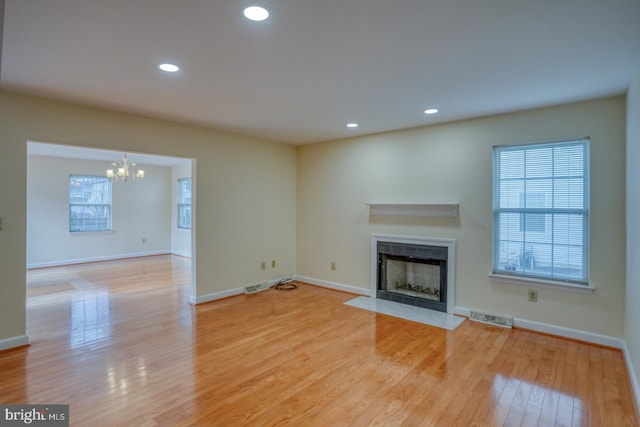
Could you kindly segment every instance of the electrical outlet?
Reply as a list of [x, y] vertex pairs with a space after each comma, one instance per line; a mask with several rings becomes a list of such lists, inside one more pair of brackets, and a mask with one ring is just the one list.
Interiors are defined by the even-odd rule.
[[331, 263], [331, 270], [335, 271], [336, 269], [336, 263], [337, 262], [333, 261]]
[[528, 301], [533, 302], [537, 302], [538, 298], [538, 295], [537, 290], [528, 290]]
[[265, 270], [266, 268], [266, 261], [262, 261], [260, 265], [261, 266], [261, 270]]
[[272, 260], [271, 263], [271, 267], [274, 268], [276, 267], [276, 260]]

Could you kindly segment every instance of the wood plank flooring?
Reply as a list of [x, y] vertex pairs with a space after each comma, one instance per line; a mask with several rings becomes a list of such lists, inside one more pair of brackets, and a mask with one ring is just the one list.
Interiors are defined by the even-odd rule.
[[189, 305], [190, 261], [180, 257], [160, 256], [28, 271], [28, 331], [32, 346], [0, 353], [0, 403], [69, 403], [72, 426], [547, 426], [639, 426], [622, 352], [520, 330], [505, 330], [466, 321], [453, 332], [382, 315], [342, 304], [355, 296], [304, 284], [297, 291], [272, 291], [239, 296], [194, 307]]

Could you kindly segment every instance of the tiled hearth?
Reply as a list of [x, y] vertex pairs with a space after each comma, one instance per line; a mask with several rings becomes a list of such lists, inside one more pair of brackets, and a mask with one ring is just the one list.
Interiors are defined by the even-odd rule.
[[463, 322], [465, 318], [441, 312], [389, 301], [361, 296], [344, 303], [347, 305], [399, 318], [450, 330], [453, 330]]

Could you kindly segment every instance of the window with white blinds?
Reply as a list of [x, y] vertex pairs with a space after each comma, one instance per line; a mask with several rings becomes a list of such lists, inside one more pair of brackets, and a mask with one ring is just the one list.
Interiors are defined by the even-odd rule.
[[589, 160], [589, 138], [579, 140], [494, 147], [493, 172], [494, 258], [493, 273], [504, 274], [588, 284]]

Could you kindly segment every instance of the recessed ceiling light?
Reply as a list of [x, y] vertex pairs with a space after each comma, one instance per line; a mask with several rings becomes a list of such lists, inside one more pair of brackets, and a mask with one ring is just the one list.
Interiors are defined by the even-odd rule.
[[250, 6], [244, 9], [244, 14], [247, 19], [254, 21], [262, 21], [266, 20], [269, 16], [269, 11], [261, 6]]
[[432, 108], [428, 109], [427, 109], [423, 112], [426, 114], [434, 114], [438, 112], [438, 109]]
[[358, 124], [356, 123], [348, 123], [346, 126], [349, 128], [357, 128], [358, 126]]
[[179, 71], [180, 69], [179, 67], [173, 64], [168, 63], [165, 63], [158, 65], [159, 66], [157, 67], [163, 71], [173, 73]]

